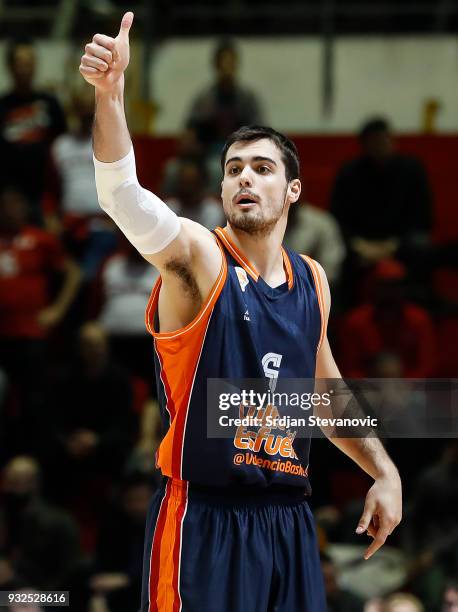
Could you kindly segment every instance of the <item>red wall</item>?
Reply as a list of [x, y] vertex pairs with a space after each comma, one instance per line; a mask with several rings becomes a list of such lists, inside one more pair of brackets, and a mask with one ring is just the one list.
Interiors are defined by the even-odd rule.
[[[442, 136], [403, 136], [396, 139], [399, 151], [417, 156], [424, 162], [428, 171], [435, 202], [435, 227], [434, 236], [438, 240], [458, 239], [458, 135]], [[309, 201], [321, 207], [327, 207], [334, 177], [338, 168], [342, 162], [356, 155], [358, 151], [357, 141], [353, 136], [343, 135], [325, 136], [321, 134], [311, 136], [299, 136], [294, 138], [300, 154], [305, 195]], [[157, 190], [165, 161], [175, 153], [175, 140], [170, 138], [159, 138], [139, 137], [135, 139], [136, 147], [138, 173], [142, 184], [153, 190]]]

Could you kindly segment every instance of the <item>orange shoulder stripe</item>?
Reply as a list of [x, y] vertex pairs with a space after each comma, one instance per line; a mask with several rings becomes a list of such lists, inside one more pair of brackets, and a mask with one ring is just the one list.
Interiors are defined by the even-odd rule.
[[184, 327], [176, 331], [160, 333], [154, 331], [154, 313], [156, 309], [159, 295], [160, 283], [156, 283], [147, 308], [146, 319], [148, 331], [153, 335], [155, 347], [161, 369], [160, 376], [166, 400], [166, 409], [169, 415], [170, 423], [169, 429], [163, 439], [157, 452], [157, 464], [163, 475], [179, 479], [182, 477], [182, 455], [187, 416], [195, 378], [214, 306], [224, 286], [227, 276], [227, 264], [225, 255], [221, 246], [218, 242], [222, 255], [222, 263], [219, 275], [211, 291], [194, 320]]
[[317, 297], [320, 311], [321, 319], [321, 329], [320, 336], [318, 344], [317, 351], [318, 352], [321, 346], [326, 333], [326, 315], [325, 306], [322, 287], [321, 276], [319, 271], [314, 260], [308, 256], [300, 254], [300, 255], [309, 266], [313, 276], [314, 280]]
[[293, 287], [294, 283], [294, 278], [292, 266], [288, 255], [286, 251], [283, 247], [281, 247], [283, 258], [283, 260], [286, 272], [287, 277], [288, 287], [289, 290]]
[[222, 256], [222, 265], [218, 277], [213, 286], [207, 298], [195, 318], [187, 325], [175, 331], [162, 333], [154, 331], [154, 315], [156, 311], [162, 279], [159, 277], [154, 286], [146, 308], [145, 317], [145, 323], [148, 331], [155, 338], [159, 340], [166, 340], [176, 338], [185, 334], [197, 326], [216, 302], [222, 289], [227, 276], [227, 264], [224, 252], [218, 240], [216, 240]]
[[[216, 227], [215, 232], [231, 254], [241, 265], [252, 278], [256, 281], [259, 279], [259, 274], [254, 266], [245, 257], [230, 238], [224, 228]], [[292, 288], [294, 284], [294, 276], [293, 271], [289, 257], [285, 249], [281, 246], [284, 266], [285, 267], [288, 285], [288, 289]]]
[[223, 228], [217, 227], [214, 231], [232, 255], [242, 266], [253, 279], [257, 282], [259, 275], [255, 269], [248, 261], [243, 254], [239, 251], [237, 247], [227, 235], [227, 234]]

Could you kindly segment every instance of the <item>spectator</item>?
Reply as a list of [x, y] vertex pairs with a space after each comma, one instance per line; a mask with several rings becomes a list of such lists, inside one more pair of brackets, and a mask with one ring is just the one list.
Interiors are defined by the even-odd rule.
[[344, 164], [337, 174], [331, 200], [331, 210], [341, 227], [349, 253], [343, 283], [348, 290], [353, 293], [364, 269], [381, 260], [404, 252], [427, 241], [432, 225], [432, 202], [426, 173], [422, 164], [416, 159], [396, 153], [389, 125], [384, 119], [374, 118], [364, 125], [359, 135], [362, 152], [359, 157]]
[[101, 261], [115, 249], [117, 240], [114, 223], [100, 210], [95, 184], [92, 147], [92, 127], [94, 111], [93, 91], [89, 87], [74, 92], [70, 106], [76, 122], [74, 131], [63, 134], [54, 141], [51, 149], [44, 205], [47, 227], [58, 235], [62, 234], [81, 265], [85, 278], [92, 279]]
[[183, 162], [194, 161], [201, 165], [205, 164], [208, 174], [208, 190], [212, 195], [219, 196], [221, 188], [221, 166], [219, 157], [215, 155], [205, 160], [205, 149], [202, 144], [198, 141], [195, 131], [187, 127], [177, 141], [177, 155], [169, 159], [164, 166], [163, 179], [160, 191], [164, 198], [172, 197], [176, 192], [178, 180], [178, 171]]
[[423, 612], [424, 608], [421, 602], [414, 596], [410, 594], [404, 593], [396, 593], [386, 598], [383, 608], [383, 612]]
[[444, 592], [442, 605], [441, 612], [458, 612], [458, 584], [455, 582], [450, 582], [446, 587]]
[[125, 470], [129, 472], [140, 472], [154, 474], [158, 479], [160, 476], [160, 471], [156, 468], [155, 461], [155, 454], [163, 436], [162, 424], [159, 405], [157, 400], [148, 397], [141, 408], [142, 408], [140, 417], [139, 434], [136, 445], [126, 463]]
[[6, 400], [8, 392], [8, 378], [5, 371], [0, 368], [0, 464], [2, 464], [6, 457], [5, 451], [7, 446], [6, 442], [8, 435], [8, 431], [6, 425]]
[[364, 601], [350, 591], [346, 590], [339, 586], [337, 568], [331, 557], [325, 553], [320, 554], [326, 593], [328, 612], [363, 612], [364, 606]]
[[228, 135], [243, 125], [256, 124], [262, 123], [262, 115], [259, 103], [255, 95], [249, 90], [239, 84], [237, 74], [239, 63], [239, 55], [235, 46], [232, 42], [226, 40], [220, 42], [215, 51], [213, 59], [213, 63], [216, 73], [216, 81], [197, 96], [192, 105], [186, 127], [193, 129], [196, 133], [198, 141], [212, 153], [218, 153]]
[[458, 576], [458, 527], [456, 513], [458, 502], [458, 439], [449, 442], [438, 461], [421, 472], [417, 479], [408, 509], [407, 518], [404, 529], [405, 545], [411, 554], [412, 564], [410, 571], [410, 582], [415, 593], [424, 601], [427, 610], [435, 610], [440, 608], [443, 594], [447, 587], [448, 578]]
[[90, 580], [90, 584], [94, 592], [105, 596], [110, 612], [134, 612], [138, 611], [141, 588], [143, 555], [144, 531], [148, 508], [155, 488], [150, 476], [138, 473], [134, 473], [125, 478], [123, 483], [119, 502], [114, 504], [106, 514], [108, 518], [104, 522], [100, 531], [96, 549], [94, 574]]
[[[81, 496], [84, 492], [88, 498], [97, 489], [98, 504], [102, 501], [104, 491], [108, 491], [114, 475], [119, 473], [133, 443], [136, 430], [135, 417], [132, 408], [132, 388], [129, 375], [111, 361], [106, 333], [98, 324], [89, 321], [79, 330], [77, 359], [60, 375], [52, 386], [50, 399], [51, 411], [50, 421], [55, 425], [54, 449], [58, 455], [47, 457], [51, 459], [49, 471], [53, 478], [52, 489], [61, 501], [70, 504], [85, 503]], [[91, 503], [96, 511], [96, 503], [91, 498]]]
[[203, 225], [211, 230], [224, 223], [225, 219], [220, 201], [213, 197], [206, 195], [208, 188], [208, 175], [205, 166], [201, 163], [192, 160], [182, 161], [177, 172], [177, 182], [174, 197], [167, 199], [166, 204], [180, 216], [186, 217]]
[[[66, 255], [57, 239], [46, 231], [26, 224], [26, 200], [20, 192], [12, 188], [5, 188], [0, 195], [0, 367], [4, 369], [11, 383], [21, 393], [22, 407], [28, 412], [28, 418], [35, 419], [28, 424], [33, 428], [39, 413], [33, 414], [40, 402], [44, 375], [46, 341], [49, 330], [61, 322], [75, 298], [80, 282], [80, 274], [78, 268]], [[51, 294], [51, 284], [57, 274], [62, 276], [61, 288], [53, 300]], [[25, 443], [23, 432], [19, 431], [18, 441]]]
[[384, 612], [383, 607], [383, 602], [380, 598], [376, 597], [367, 601], [364, 607], [364, 612]]
[[111, 348], [116, 362], [124, 366], [132, 374], [146, 380], [152, 379], [153, 369], [151, 338], [147, 332], [144, 322], [145, 312], [153, 286], [158, 276], [156, 269], [143, 259], [127, 239], [120, 235], [120, 245], [118, 251], [104, 262], [99, 272], [93, 293], [92, 316], [97, 318], [109, 335]]
[[[77, 530], [71, 518], [61, 510], [52, 506], [41, 497], [40, 490], [41, 472], [36, 460], [27, 456], [16, 456], [4, 467], [0, 507], [0, 561], [3, 565], [3, 572], [0, 571], [0, 588], [30, 586], [45, 590], [65, 590], [69, 577], [79, 561], [80, 555]], [[1, 582], [2, 574], [5, 582]]]
[[341, 266], [345, 253], [345, 248], [338, 224], [330, 213], [307, 203], [295, 206], [290, 212], [290, 216], [288, 224], [289, 230], [286, 237], [287, 246], [299, 253], [305, 254], [317, 260], [323, 267], [331, 285], [335, 285], [338, 280]]
[[54, 138], [66, 129], [65, 116], [57, 99], [51, 95], [34, 89], [34, 79], [36, 67], [36, 54], [31, 41], [24, 39], [11, 42], [6, 51], [6, 64], [12, 80], [12, 90], [0, 98], [0, 151], [2, 162], [0, 178], [4, 185], [6, 181], [23, 185], [31, 208], [31, 222], [41, 224], [41, 215], [40, 202], [43, 190], [43, 179], [49, 147]]
[[[401, 377], [425, 378], [433, 375], [435, 364], [435, 346], [433, 325], [427, 312], [422, 308], [406, 301], [403, 289], [406, 272], [403, 265], [393, 260], [387, 260], [378, 263], [373, 272], [374, 303], [367, 302], [349, 312], [344, 319], [341, 329], [341, 363], [344, 374], [349, 377], [368, 377], [374, 370], [375, 362], [380, 353], [388, 352], [398, 357], [401, 365]], [[395, 368], [394, 362], [390, 362], [388, 368]]]

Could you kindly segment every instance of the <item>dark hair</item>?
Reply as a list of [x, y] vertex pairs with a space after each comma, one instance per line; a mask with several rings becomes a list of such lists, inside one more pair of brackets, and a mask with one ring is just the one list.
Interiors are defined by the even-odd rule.
[[10, 67], [13, 65], [14, 60], [17, 49], [22, 46], [33, 47], [33, 42], [31, 38], [27, 37], [18, 37], [9, 41], [6, 48], [5, 55], [5, 61], [7, 66]]
[[390, 131], [390, 126], [388, 122], [385, 118], [381, 117], [374, 117], [364, 123], [359, 132], [359, 139], [363, 141], [366, 137], [374, 134], [386, 132]]
[[213, 63], [215, 67], [218, 67], [221, 57], [225, 52], [230, 52], [237, 56], [237, 49], [235, 44], [232, 40], [228, 39], [223, 39], [218, 42], [213, 55]]
[[284, 135], [269, 127], [261, 126], [243, 126], [231, 134], [226, 141], [221, 154], [221, 167], [224, 175], [224, 169], [227, 152], [231, 145], [237, 142], [250, 142], [265, 139], [271, 140], [277, 147], [280, 151], [282, 160], [285, 165], [285, 174], [288, 182], [300, 177], [300, 169], [298, 152], [294, 143]]

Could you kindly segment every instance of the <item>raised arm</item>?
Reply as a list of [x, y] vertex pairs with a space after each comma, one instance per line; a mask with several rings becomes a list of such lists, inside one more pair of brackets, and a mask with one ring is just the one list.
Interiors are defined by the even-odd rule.
[[129, 63], [129, 32], [133, 22], [133, 12], [126, 12], [122, 19], [119, 32], [115, 38], [97, 33], [86, 46], [79, 69], [85, 80], [95, 88], [95, 115], [93, 135], [94, 160], [97, 190], [100, 206], [115, 222], [121, 230], [147, 261], [159, 269], [162, 279], [160, 309], [161, 331], [167, 331], [187, 324], [198, 310], [219, 274], [222, 260], [220, 251], [212, 234], [204, 227], [187, 219], [178, 218], [159, 198], [141, 186], [137, 178], [134, 153], [124, 110], [124, 73]]
[[[374, 437], [358, 438], [351, 438], [329, 437], [330, 441], [362, 468], [375, 481], [367, 494], [363, 513], [355, 532], [359, 534], [366, 532], [374, 539], [366, 551], [364, 556], [367, 560], [385, 543], [386, 539], [400, 522], [402, 514], [402, 491], [400, 478], [397, 469], [388, 455], [379, 439]], [[316, 379], [335, 379], [342, 377], [336, 364], [328, 341], [326, 336], [317, 356], [316, 373]], [[326, 323], [329, 316], [330, 308], [330, 291], [324, 270], [320, 267], [320, 273], [324, 296]]]

